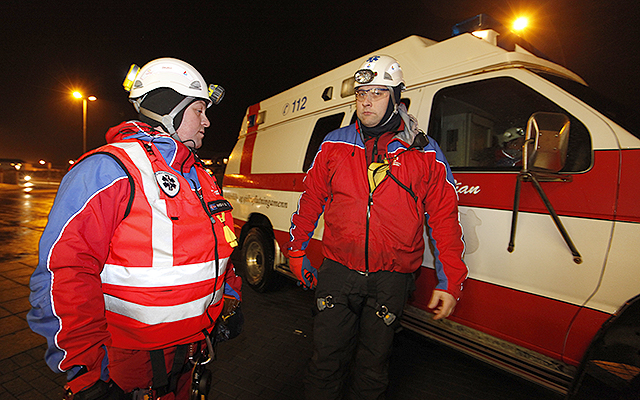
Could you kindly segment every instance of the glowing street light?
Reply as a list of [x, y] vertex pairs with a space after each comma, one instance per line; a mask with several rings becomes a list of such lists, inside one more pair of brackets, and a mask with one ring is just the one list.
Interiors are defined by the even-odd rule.
[[87, 111], [87, 100], [92, 101], [94, 101], [98, 99], [94, 96], [90, 96], [86, 98], [80, 92], [76, 91], [74, 93], [73, 91], [73, 96], [78, 99], [82, 99], [83, 101], [83, 149], [82, 154], [86, 153], [86, 143]]
[[514, 31], [518, 32], [522, 31], [527, 27], [529, 22], [527, 17], [518, 17], [514, 22], [512, 26]]

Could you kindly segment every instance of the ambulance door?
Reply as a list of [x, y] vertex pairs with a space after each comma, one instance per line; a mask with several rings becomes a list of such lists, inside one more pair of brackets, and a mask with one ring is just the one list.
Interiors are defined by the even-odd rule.
[[[451, 320], [556, 359], [562, 359], [567, 334], [574, 318], [597, 288], [603, 268], [612, 227], [611, 212], [614, 208], [617, 171], [615, 153], [594, 152], [594, 131], [598, 136], [597, 147], [616, 146], [611, 130], [586, 107], [549, 82], [525, 70], [509, 70], [461, 80], [434, 88], [428, 102], [430, 108], [421, 115], [430, 115], [428, 134], [439, 143], [453, 170], [459, 201], [460, 217], [466, 243], [465, 261], [470, 269], [462, 297]], [[522, 184], [514, 252], [508, 251], [517, 177], [522, 167], [517, 151], [507, 150], [507, 144], [525, 133], [528, 119], [537, 111], [564, 114], [570, 121], [568, 157], [561, 173], [564, 179], [540, 183], [582, 256], [582, 264], [577, 264], [539, 195], [530, 181]], [[418, 289], [411, 304], [425, 310], [436, 277], [433, 271], [423, 268], [417, 279]], [[432, 254], [425, 255], [425, 266], [433, 268]], [[596, 310], [595, 326], [607, 315]], [[580, 360], [565, 360], [571, 364]]]

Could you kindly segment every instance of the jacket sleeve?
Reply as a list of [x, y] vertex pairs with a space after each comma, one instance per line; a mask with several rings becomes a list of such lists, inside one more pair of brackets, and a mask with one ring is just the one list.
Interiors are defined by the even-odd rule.
[[305, 176], [303, 183], [304, 190], [299, 199], [297, 209], [292, 215], [291, 219], [290, 236], [290, 242], [287, 250], [305, 250], [317, 226], [318, 219], [324, 210], [324, 206], [328, 198], [330, 192], [328, 180], [327, 153], [325, 142], [323, 142], [320, 147], [311, 166]]
[[424, 205], [426, 212], [427, 226], [431, 240], [435, 250], [435, 267], [439, 283], [435, 289], [446, 291], [459, 300], [463, 286], [468, 274], [468, 269], [463, 259], [465, 247], [462, 229], [459, 221], [458, 200], [455, 188], [455, 181], [449, 165], [442, 151], [434, 140], [431, 140], [425, 151], [429, 170], [429, 178], [427, 194]]
[[131, 190], [127, 174], [113, 158], [104, 154], [96, 154], [86, 158], [74, 166], [65, 176], [58, 191], [39, 245], [39, 263], [30, 280], [31, 293], [30, 300], [32, 307], [27, 317], [31, 330], [47, 338], [48, 348], [45, 355], [46, 362], [54, 372], [66, 372], [73, 393], [91, 385], [99, 379], [108, 380], [106, 347], [111, 340], [106, 328], [105, 309], [100, 274], [108, 254], [111, 237], [118, 224], [125, 216]]
[[225, 273], [225, 283], [224, 296], [231, 296], [240, 301], [242, 301], [241, 291], [242, 281], [241, 277], [236, 274], [235, 268], [231, 261], [229, 261]]

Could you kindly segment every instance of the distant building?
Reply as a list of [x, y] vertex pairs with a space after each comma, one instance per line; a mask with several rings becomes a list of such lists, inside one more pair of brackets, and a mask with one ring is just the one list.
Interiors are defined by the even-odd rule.
[[19, 170], [25, 165], [25, 161], [20, 159], [19, 159], [0, 158], [0, 170]]

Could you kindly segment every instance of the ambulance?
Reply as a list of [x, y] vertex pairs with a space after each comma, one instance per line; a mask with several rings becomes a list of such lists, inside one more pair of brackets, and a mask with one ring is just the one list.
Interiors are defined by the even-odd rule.
[[[640, 386], [640, 128], [633, 116], [591, 90], [580, 76], [549, 60], [482, 14], [454, 27], [454, 35], [441, 43], [413, 35], [371, 54], [387, 54], [399, 60], [408, 87], [401, 98], [431, 140], [437, 141], [447, 158], [455, 177], [466, 247], [464, 259], [470, 271], [461, 300], [448, 320], [434, 322], [427, 306], [436, 279], [431, 251], [426, 249], [423, 266], [416, 273], [417, 288], [405, 309], [402, 326], [561, 393], [638, 393]], [[274, 289], [283, 275], [292, 277], [284, 250], [289, 240], [290, 219], [303, 189], [303, 179], [325, 134], [355, 122], [354, 73], [370, 53], [249, 107], [227, 166], [223, 183], [224, 196], [232, 203], [238, 238], [238, 268], [243, 272], [246, 284], [260, 292]], [[511, 137], [523, 137], [522, 160], [504, 164], [498, 158]], [[312, 265], [320, 267], [323, 226], [322, 218], [306, 251]]]

